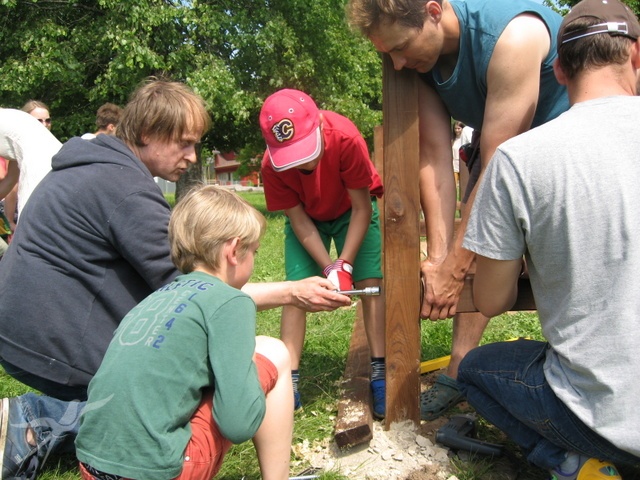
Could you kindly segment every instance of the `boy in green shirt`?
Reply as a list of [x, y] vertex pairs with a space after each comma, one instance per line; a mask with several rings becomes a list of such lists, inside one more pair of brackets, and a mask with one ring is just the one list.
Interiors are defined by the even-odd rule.
[[277, 339], [255, 336], [256, 306], [251, 298], [240, 290], [252, 273], [255, 253], [267, 224], [264, 217], [236, 194], [218, 187], [206, 186], [192, 190], [174, 209], [169, 226], [172, 259], [183, 274], [145, 299], [126, 316], [116, 331], [102, 364], [89, 386], [89, 392], [76, 445], [82, 476], [87, 480], [108, 478], [163, 479], [210, 479], [218, 472], [225, 454], [233, 443], [254, 439], [263, 479], [288, 479], [293, 425], [293, 393], [290, 373], [290, 358], [286, 347]]

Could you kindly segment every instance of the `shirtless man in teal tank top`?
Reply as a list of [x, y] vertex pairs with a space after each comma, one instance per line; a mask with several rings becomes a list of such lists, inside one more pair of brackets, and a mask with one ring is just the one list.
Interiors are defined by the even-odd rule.
[[[435, 320], [454, 317], [452, 355], [446, 375], [440, 375], [432, 389], [421, 395], [421, 417], [425, 420], [435, 419], [462, 399], [456, 384], [458, 365], [467, 352], [478, 345], [489, 319], [479, 314], [456, 314], [456, 308], [466, 275], [473, 263], [474, 254], [462, 248], [462, 240], [475, 195], [477, 181], [497, 148], [504, 141], [556, 117], [569, 107], [566, 91], [554, 78], [552, 65], [556, 55], [555, 38], [562, 19], [553, 10], [528, 0], [397, 0], [388, 2], [363, 0], [350, 0], [348, 10], [350, 22], [369, 38], [379, 52], [390, 54], [395, 69], [409, 68], [417, 71], [423, 80], [419, 86], [420, 144], [420, 192], [427, 230], [428, 254], [421, 267], [425, 288], [420, 318]], [[462, 221], [457, 236], [453, 239], [453, 225], [455, 209], [455, 188], [452, 172], [452, 154], [449, 134], [452, 116], [482, 133], [479, 142], [479, 161], [470, 166], [470, 180], [462, 207]]]

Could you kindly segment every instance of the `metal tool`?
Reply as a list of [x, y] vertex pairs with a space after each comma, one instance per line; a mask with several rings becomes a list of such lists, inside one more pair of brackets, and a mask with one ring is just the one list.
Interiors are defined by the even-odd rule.
[[321, 468], [311, 467], [305, 470], [297, 475], [293, 477], [289, 477], [289, 480], [311, 480], [320, 478], [320, 473], [322, 473]]
[[473, 454], [480, 454], [492, 456], [499, 456], [503, 454], [503, 446], [479, 440], [475, 438], [477, 433], [476, 420], [474, 416], [466, 414], [452, 416], [448, 423], [438, 429], [436, 433], [436, 442], [456, 450], [462, 450], [467, 451]]
[[335, 293], [346, 295], [354, 295], [375, 296], [380, 295], [380, 286], [375, 286], [373, 287], [367, 287], [363, 289], [347, 290], [339, 290]]

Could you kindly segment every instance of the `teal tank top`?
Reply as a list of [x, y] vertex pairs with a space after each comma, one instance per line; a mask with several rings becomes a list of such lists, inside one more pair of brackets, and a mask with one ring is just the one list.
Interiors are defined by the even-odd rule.
[[557, 83], [553, 71], [553, 63], [557, 55], [556, 50], [557, 33], [562, 20], [561, 16], [549, 8], [529, 0], [450, 0], [460, 24], [460, 49], [457, 64], [450, 78], [443, 80], [437, 68], [420, 76], [435, 89], [446, 105], [452, 117], [478, 130], [482, 129], [487, 91], [487, 69], [497, 41], [507, 24], [516, 16], [523, 13], [533, 13], [543, 20], [550, 32], [551, 42], [550, 50], [542, 65], [539, 99], [532, 124], [533, 128], [558, 116], [569, 108], [569, 101], [565, 87]]

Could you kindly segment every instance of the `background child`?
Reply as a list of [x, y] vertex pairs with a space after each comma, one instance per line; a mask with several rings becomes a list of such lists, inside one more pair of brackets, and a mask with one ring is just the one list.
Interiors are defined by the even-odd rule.
[[[266, 99], [260, 114], [261, 132], [268, 146], [261, 165], [267, 207], [270, 211], [283, 210], [287, 217], [285, 223], [285, 263], [287, 280], [297, 280], [323, 273], [341, 290], [353, 289], [354, 279], [356, 288], [380, 286], [382, 277], [380, 228], [376, 201], [383, 193], [382, 183], [370, 159], [366, 144], [356, 126], [346, 117], [330, 111], [319, 111], [313, 100], [302, 91], [287, 89], [276, 92]], [[374, 415], [383, 419], [385, 412], [385, 333], [383, 296], [362, 296], [362, 302], [365, 327], [372, 359], [371, 383]], [[298, 390], [299, 365], [306, 327], [306, 313], [295, 307], [285, 306], [282, 311], [281, 338], [289, 350], [292, 360], [292, 374], [296, 408], [302, 406]], [[333, 239], [339, 259], [334, 261], [330, 255], [330, 246]]]
[[89, 386], [89, 394], [76, 444], [83, 479], [114, 478], [113, 475], [141, 480], [162, 478], [209, 479], [216, 474], [230, 445], [254, 438], [263, 479], [288, 479], [293, 423], [293, 405], [289, 355], [284, 345], [277, 339], [255, 336], [256, 306], [250, 297], [239, 290], [248, 280], [253, 270], [254, 256], [266, 226], [264, 217], [236, 194], [219, 187], [206, 186], [193, 189], [173, 210], [169, 226], [172, 260], [184, 274], [146, 298], [125, 317], [117, 330], [98, 371]]

